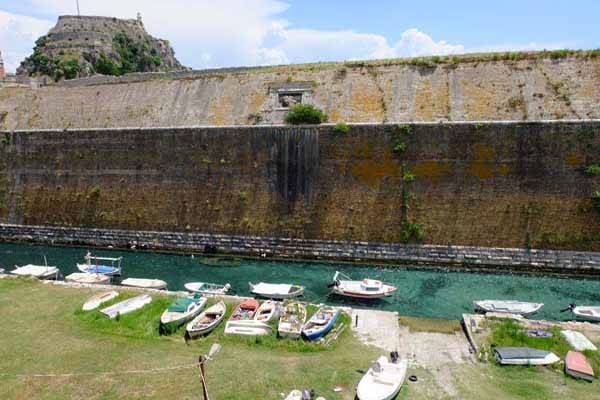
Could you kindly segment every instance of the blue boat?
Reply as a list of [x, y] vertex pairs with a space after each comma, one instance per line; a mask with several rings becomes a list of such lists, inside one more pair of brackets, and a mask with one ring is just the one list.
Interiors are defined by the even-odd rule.
[[304, 325], [302, 329], [302, 334], [307, 340], [312, 341], [316, 340], [326, 335], [334, 326], [340, 313], [338, 308], [327, 306], [321, 306], [318, 310]]
[[[85, 257], [85, 264], [77, 264], [78, 269], [83, 272], [87, 273], [91, 273], [100, 274], [111, 276], [116, 276], [121, 275], [121, 267], [122, 257], [117, 258], [105, 257], [101, 257], [93, 256], [89, 251]], [[111, 263], [108, 266], [106, 262]]]

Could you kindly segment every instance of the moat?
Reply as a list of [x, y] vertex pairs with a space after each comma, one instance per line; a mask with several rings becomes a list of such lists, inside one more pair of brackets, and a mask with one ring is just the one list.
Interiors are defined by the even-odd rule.
[[[402, 315], [433, 318], [458, 319], [465, 312], [472, 312], [472, 300], [488, 298], [542, 302], [546, 305], [534, 318], [561, 320], [569, 319], [571, 314], [559, 312], [570, 303], [585, 305], [600, 305], [600, 280], [500, 274], [484, 274], [461, 272], [444, 272], [429, 270], [383, 268], [365, 265], [350, 265], [259, 260], [242, 260], [239, 266], [208, 266], [201, 263], [202, 255], [176, 255], [106, 249], [102, 250], [92, 250], [94, 254], [106, 256], [123, 256], [123, 279], [129, 277], [161, 279], [167, 281], [169, 290], [184, 290], [184, 283], [192, 281], [202, 281], [218, 283], [230, 283], [237, 295], [249, 295], [248, 282], [298, 283], [306, 286], [305, 300], [317, 303], [321, 302], [340, 305], [357, 305], [394, 311]], [[0, 243], [0, 265], [10, 271], [14, 265], [43, 264], [45, 255], [49, 265], [57, 265], [64, 276], [76, 271], [76, 262], [82, 262], [87, 249], [81, 248], [61, 247]], [[328, 286], [337, 268], [357, 279], [364, 277], [376, 278], [398, 286], [398, 290], [392, 298], [376, 302], [358, 303], [330, 296]]]

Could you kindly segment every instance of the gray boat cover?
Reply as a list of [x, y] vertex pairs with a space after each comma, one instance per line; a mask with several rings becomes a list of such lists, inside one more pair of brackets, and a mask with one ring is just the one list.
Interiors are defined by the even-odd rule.
[[546, 357], [549, 353], [549, 352], [541, 350], [524, 347], [495, 347], [494, 351], [500, 358], [505, 360], [512, 359], [540, 359]]

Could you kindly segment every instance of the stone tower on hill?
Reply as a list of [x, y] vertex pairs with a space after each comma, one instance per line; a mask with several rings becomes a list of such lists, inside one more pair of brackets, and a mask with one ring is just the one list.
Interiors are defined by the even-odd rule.
[[2, 57], [2, 54], [0, 50], [0, 79], [4, 79], [6, 74], [5, 71], [4, 65]]
[[38, 39], [32, 55], [23, 61], [17, 72], [19, 75], [38, 76], [49, 76], [55, 80], [70, 79], [98, 74], [111, 75], [121, 75], [132, 72], [161, 72], [185, 69], [175, 57], [174, 52], [167, 40], [157, 39], [147, 33], [140, 18], [125, 20], [108, 17], [86, 16], [60, 16], [57, 25], [46, 35]]

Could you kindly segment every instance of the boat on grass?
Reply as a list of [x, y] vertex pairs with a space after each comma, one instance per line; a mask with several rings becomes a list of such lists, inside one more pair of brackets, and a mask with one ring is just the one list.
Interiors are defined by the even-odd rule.
[[138, 296], [125, 300], [103, 309], [100, 312], [105, 315], [111, 319], [113, 319], [120, 315], [123, 315], [140, 309], [152, 301], [152, 297], [147, 294], [143, 294]]
[[278, 332], [280, 337], [288, 337], [293, 339], [297, 339], [301, 336], [302, 328], [306, 320], [307, 312], [305, 305], [298, 302], [290, 302], [285, 304], [279, 321]]
[[577, 379], [582, 379], [591, 382], [594, 380], [595, 376], [593, 369], [589, 363], [586, 358], [582, 353], [574, 351], [568, 351], [565, 360], [565, 373], [570, 376]]
[[361, 400], [391, 400], [398, 394], [405, 379], [408, 366], [408, 362], [405, 358], [397, 362], [390, 362], [386, 356], [381, 356], [372, 364], [367, 372], [361, 379], [357, 387], [357, 397]]
[[338, 271], [337, 270], [333, 278], [333, 283], [329, 285], [332, 289], [332, 293], [342, 296], [355, 298], [370, 299], [377, 299], [392, 296], [397, 289], [396, 287], [384, 283], [378, 280], [368, 279], [364, 279], [360, 281], [353, 280], [348, 276]]
[[77, 268], [82, 272], [87, 273], [91, 273], [102, 274], [110, 276], [120, 276], [122, 271], [121, 265], [123, 257], [114, 258], [110, 257], [103, 257], [93, 256], [89, 251], [84, 258], [86, 263], [81, 264], [77, 263]]
[[520, 315], [525, 317], [536, 313], [543, 307], [544, 303], [538, 303], [524, 302], [513, 300], [481, 300], [473, 302], [475, 311], [485, 313], [489, 312]]
[[161, 316], [160, 324], [163, 329], [166, 328], [177, 327], [194, 318], [203, 310], [207, 303], [208, 299], [198, 294], [192, 296], [179, 298], [174, 302], [168, 306]]
[[570, 309], [574, 315], [578, 318], [590, 321], [596, 322], [600, 322], [600, 306], [580, 306], [572, 305]]
[[54, 266], [41, 266], [29, 264], [21, 267], [18, 267], [10, 272], [15, 275], [22, 276], [28, 276], [33, 277], [44, 280], [49, 279], [53, 279], [55, 280], [59, 278], [60, 272], [58, 268]]
[[336, 321], [341, 311], [337, 308], [328, 306], [321, 306], [302, 327], [302, 334], [307, 340], [312, 341], [320, 338], [326, 335], [334, 326]]
[[163, 290], [167, 288], [167, 284], [165, 281], [156, 279], [131, 278], [130, 278], [127, 278], [121, 282], [121, 285], [125, 286], [141, 288], [148, 289], [152, 289]]
[[224, 302], [221, 301], [208, 308], [186, 325], [186, 333], [187, 337], [193, 339], [208, 334], [213, 330], [221, 323], [225, 316], [227, 308]]
[[598, 351], [597, 347], [581, 332], [569, 330], [561, 330], [560, 334], [569, 344], [571, 347], [577, 351], [584, 351], [588, 350], [593, 351]]
[[271, 327], [267, 324], [263, 322], [255, 320], [254, 318], [260, 305], [255, 299], [247, 299], [239, 304], [235, 309], [230, 317], [229, 321], [226, 324], [224, 333], [227, 334], [254, 335], [266, 335], [271, 333]]
[[119, 296], [119, 293], [115, 291], [110, 291], [108, 292], [104, 292], [96, 294], [91, 297], [83, 304], [82, 309], [85, 311], [90, 311], [95, 309], [99, 307], [103, 304], [110, 301]]
[[257, 284], [254, 284], [250, 282], [249, 285], [251, 293], [264, 298], [280, 300], [287, 299], [300, 296], [304, 293], [305, 287], [300, 285], [284, 284], [277, 284], [267, 283], [261, 282]]
[[262, 303], [257, 310], [253, 318], [256, 321], [260, 321], [266, 323], [268, 323], [278, 317], [279, 313], [280, 305], [276, 302], [272, 300], [267, 300]]
[[106, 275], [101, 274], [89, 273], [73, 273], [65, 277], [65, 281], [83, 284], [109, 284], [111, 280], [111, 277]]
[[207, 294], [212, 295], [223, 295], [227, 294], [231, 287], [229, 283], [222, 285], [212, 283], [200, 282], [191, 282], [185, 284], [184, 287], [189, 291], [193, 293]]
[[5, 271], [4, 268], [0, 268], [0, 274], [4, 274]]
[[493, 353], [497, 361], [503, 365], [549, 365], [560, 361], [560, 358], [552, 352], [524, 347], [493, 347]]

